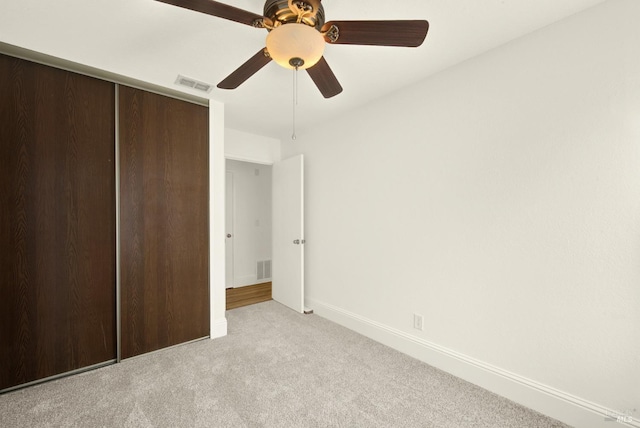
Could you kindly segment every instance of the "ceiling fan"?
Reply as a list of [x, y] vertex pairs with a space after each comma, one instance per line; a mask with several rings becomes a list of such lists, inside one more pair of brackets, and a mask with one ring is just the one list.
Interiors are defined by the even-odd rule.
[[289, 69], [305, 69], [324, 97], [330, 98], [342, 92], [342, 87], [323, 56], [325, 43], [338, 44], [410, 47], [419, 47], [426, 37], [429, 25], [426, 20], [339, 21], [325, 22], [324, 8], [320, 0], [265, 0], [263, 16], [222, 3], [210, 0], [156, 0], [161, 2], [215, 16], [269, 31], [266, 41], [266, 47], [262, 49], [216, 86], [222, 89], [235, 89], [272, 60]]

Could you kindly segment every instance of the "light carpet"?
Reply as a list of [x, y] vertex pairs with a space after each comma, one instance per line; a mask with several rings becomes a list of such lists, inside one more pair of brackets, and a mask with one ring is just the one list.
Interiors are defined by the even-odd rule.
[[528, 409], [382, 345], [315, 315], [302, 315], [273, 301], [228, 311], [229, 335], [224, 338], [193, 343], [131, 359], [118, 364], [5, 394], [0, 396], [0, 427], [363, 427], [496, 427], [567, 427], [561, 423]]

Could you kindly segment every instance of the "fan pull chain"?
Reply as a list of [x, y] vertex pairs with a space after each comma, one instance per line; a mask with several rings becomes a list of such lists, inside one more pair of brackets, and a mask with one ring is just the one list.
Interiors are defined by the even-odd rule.
[[298, 93], [297, 78], [298, 68], [297, 65], [293, 71], [293, 124], [292, 140], [297, 140], [296, 129], [296, 107], [298, 103]]

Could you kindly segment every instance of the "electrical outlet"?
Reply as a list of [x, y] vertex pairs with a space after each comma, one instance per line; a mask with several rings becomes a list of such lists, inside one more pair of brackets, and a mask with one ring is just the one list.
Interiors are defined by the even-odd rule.
[[423, 320], [423, 316], [418, 314], [415, 314], [414, 312], [414, 329], [416, 329], [422, 331], [423, 331], [424, 327]]

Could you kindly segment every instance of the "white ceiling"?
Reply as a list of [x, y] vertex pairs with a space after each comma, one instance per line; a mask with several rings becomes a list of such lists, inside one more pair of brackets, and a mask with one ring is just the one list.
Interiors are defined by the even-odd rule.
[[[173, 83], [179, 73], [215, 85], [263, 47], [266, 31], [150, 0], [0, 0], [0, 41], [122, 75], [198, 95], [202, 93], [177, 86]], [[323, 0], [327, 20], [388, 19], [426, 19], [431, 23], [425, 44], [418, 48], [400, 48], [336, 45], [326, 46], [325, 57], [344, 88], [343, 93], [329, 100], [323, 99], [306, 72], [299, 73], [299, 103], [297, 109], [298, 136], [303, 136], [305, 132], [328, 132], [321, 126], [325, 119], [338, 115], [411, 84], [458, 63], [604, 1], [600, 0], [383, 0], [351, 1]], [[291, 135], [292, 117], [292, 72], [284, 69], [272, 62], [234, 91], [214, 89], [207, 97], [225, 103], [226, 127], [271, 137], [287, 138]], [[228, 4], [262, 15], [264, 0], [226, 0]]]

